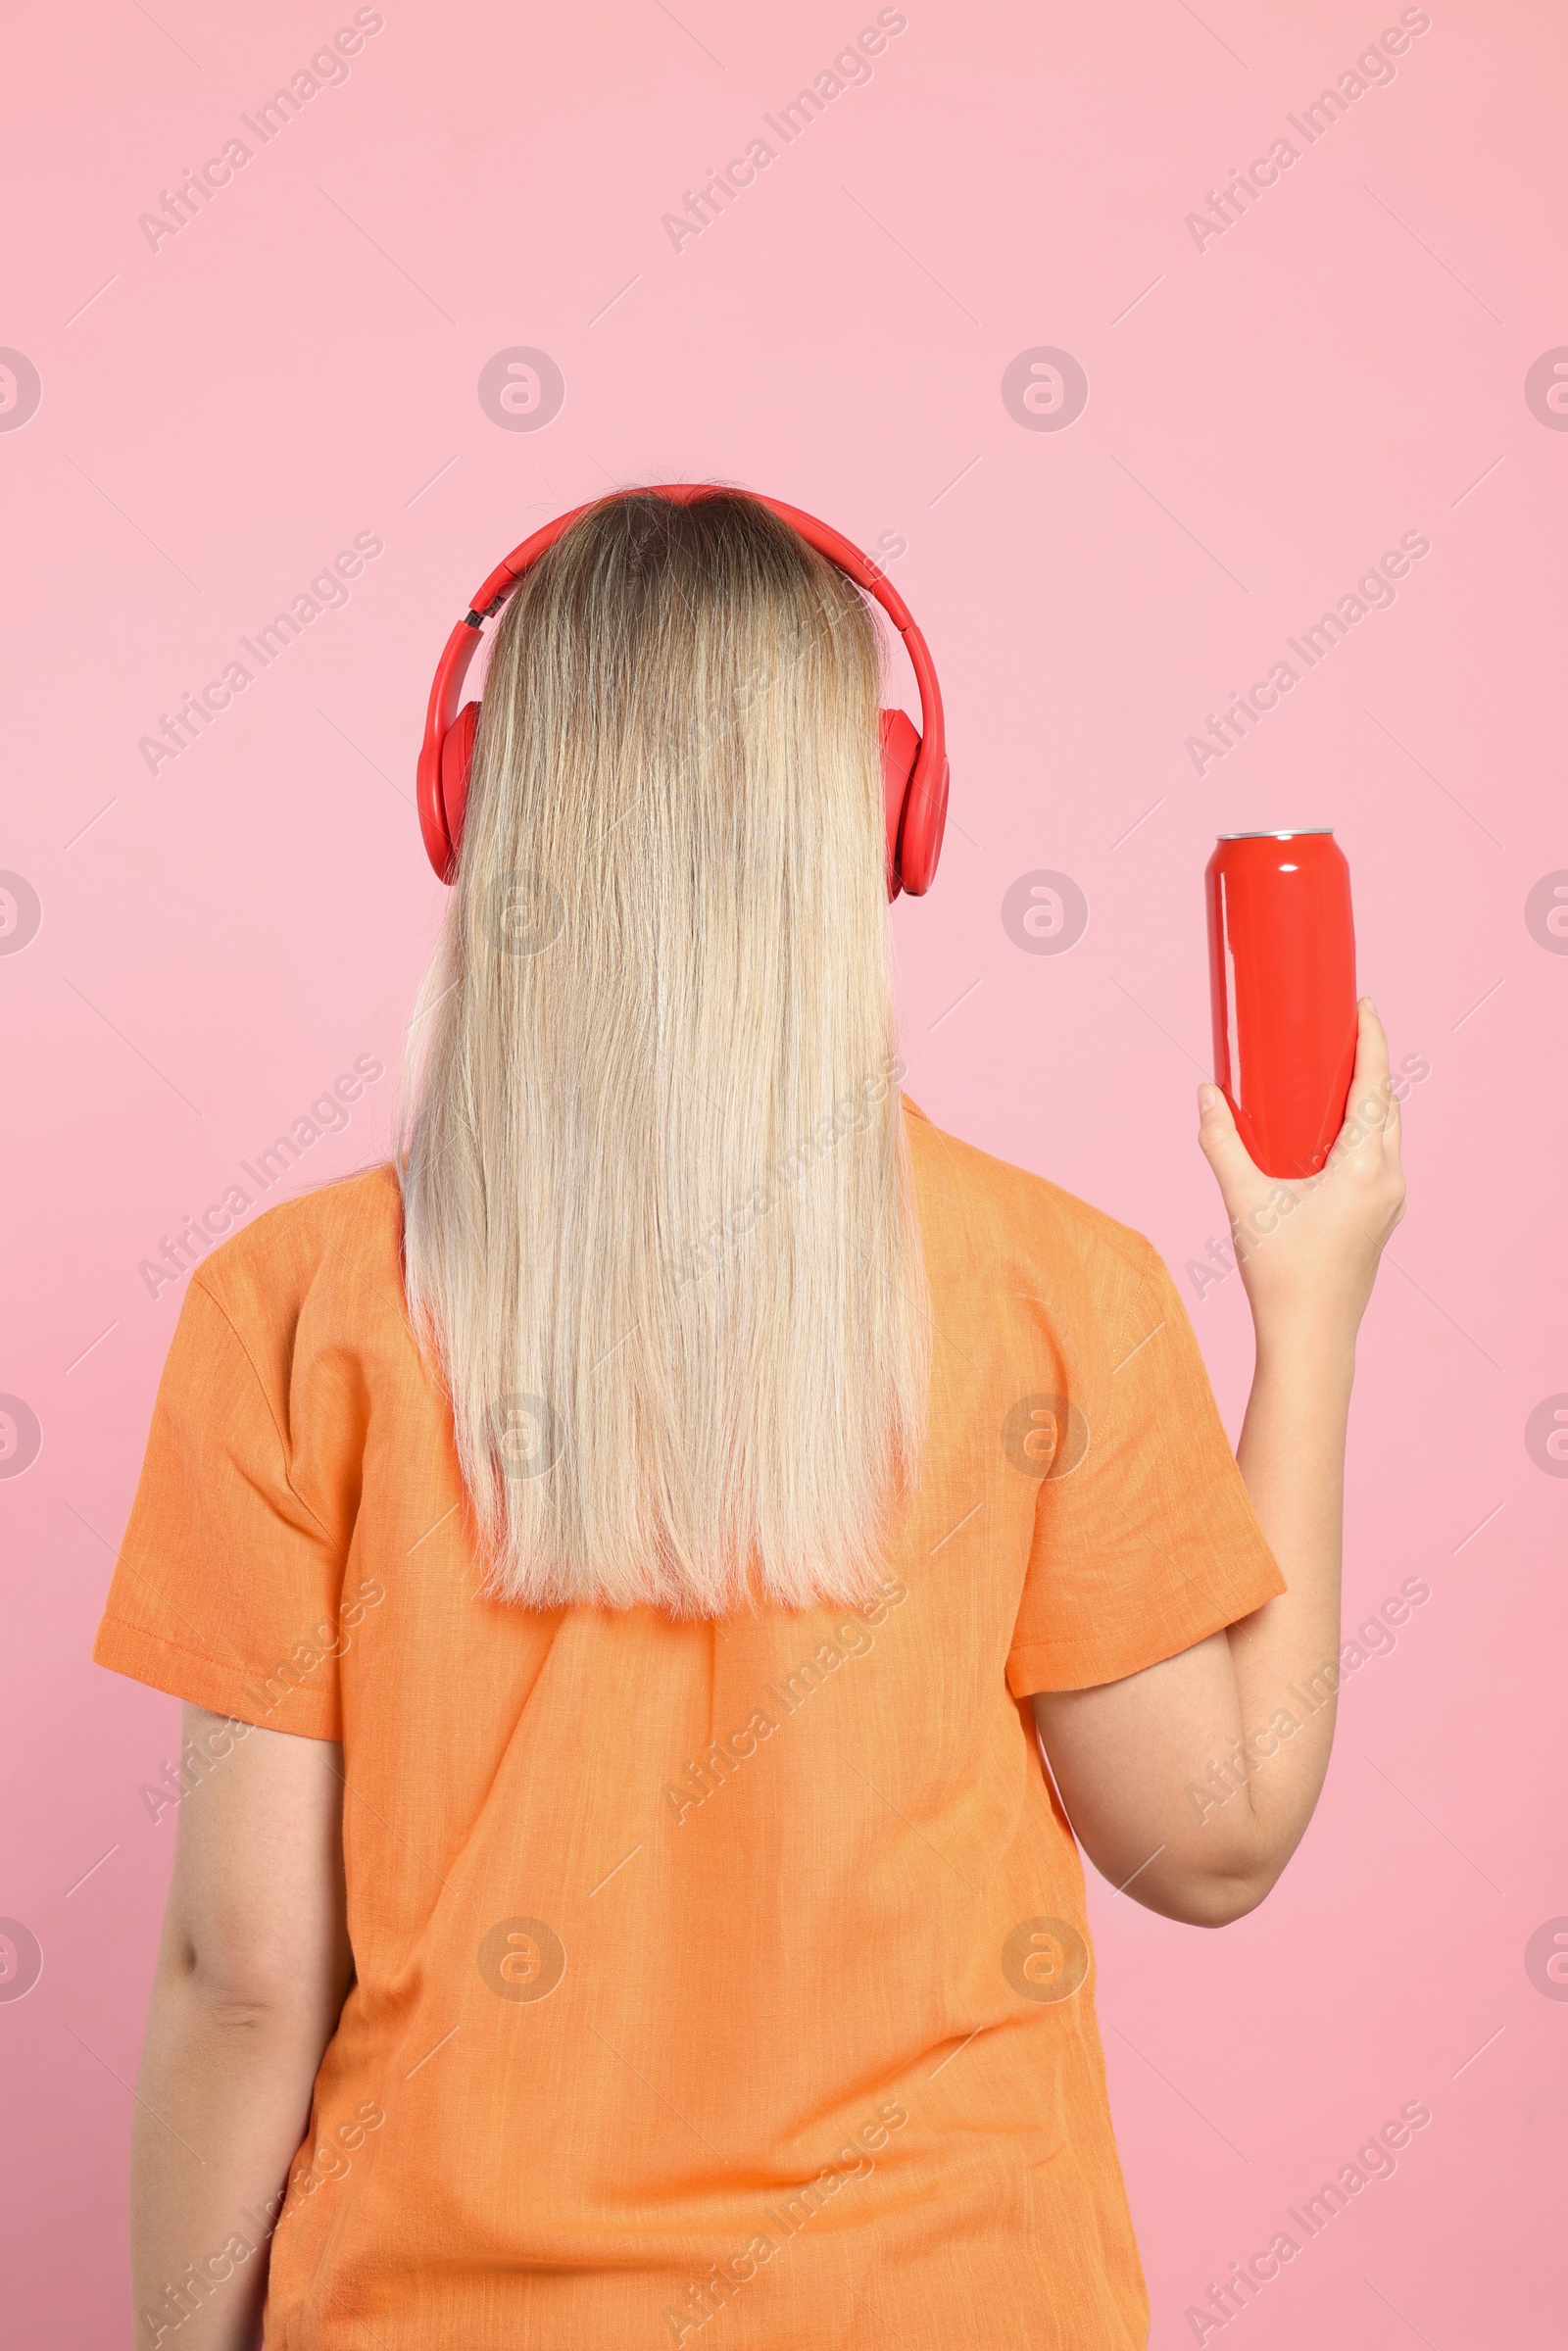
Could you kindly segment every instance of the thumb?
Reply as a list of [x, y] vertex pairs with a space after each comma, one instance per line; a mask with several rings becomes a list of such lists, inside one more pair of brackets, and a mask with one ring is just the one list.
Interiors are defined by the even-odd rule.
[[1199, 1142], [1228, 1200], [1233, 1186], [1239, 1186], [1258, 1173], [1238, 1132], [1229, 1102], [1219, 1086], [1206, 1082], [1198, 1089], [1200, 1115]]

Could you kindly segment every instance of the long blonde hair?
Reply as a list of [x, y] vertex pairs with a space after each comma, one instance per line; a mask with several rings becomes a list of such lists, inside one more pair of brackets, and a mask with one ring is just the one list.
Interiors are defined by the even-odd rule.
[[793, 1606], [866, 1598], [924, 1433], [929, 1351], [926, 1292], [900, 1095], [886, 918], [877, 633], [856, 587], [758, 500], [716, 489], [685, 505], [636, 492], [592, 507], [527, 574], [503, 614], [483, 694], [460, 864], [441, 942], [411, 1028], [398, 1153], [410, 1316], [451, 1397], [458, 1451], [493, 1593], [521, 1604], [651, 1604], [680, 1616], [716, 1616], [750, 1600]]

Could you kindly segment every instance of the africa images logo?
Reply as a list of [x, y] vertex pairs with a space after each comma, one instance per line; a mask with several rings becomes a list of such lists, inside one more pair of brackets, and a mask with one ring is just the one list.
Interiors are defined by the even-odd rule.
[[42, 918], [42, 906], [37, 892], [25, 877], [12, 871], [0, 871], [0, 955], [22, 952], [37, 934]]
[[164, 1287], [172, 1287], [254, 1207], [260, 1195], [270, 1189], [304, 1154], [327, 1134], [340, 1132], [352, 1122], [348, 1105], [358, 1102], [385, 1073], [385, 1065], [374, 1054], [363, 1053], [297, 1117], [251, 1160], [241, 1159], [239, 1165], [252, 1189], [236, 1181], [203, 1210], [199, 1221], [187, 1211], [174, 1237], [160, 1237], [160, 1259], [143, 1258], [137, 1268], [151, 1297], [156, 1299]]
[[1054, 346], [1036, 346], [1018, 353], [1004, 372], [1001, 387], [1003, 403], [1014, 421], [1031, 431], [1056, 431], [1070, 426], [1085, 410], [1089, 395], [1088, 377], [1080, 363], [1069, 353]]
[[37, 1938], [25, 1924], [13, 1918], [0, 1918], [0, 2002], [18, 2001], [30, 1991], [42, 1972], [43, 1954]]
[[1421, 8], [1404, 8], [1399, 25], [1389, 27], [1313, 101], [1303, 104], [1299, 115], [1290, 111], [1285, 119], [1302, 142], [1300, 149], [1283, 132], [1273, 140], [1266, 155], [1255, 158], [1246, 170], [1234, 168], [1223, 187], [1206, 191], [1207, 214], [1189, 212], [1184, 222], [1200, 254], [1247, 217], [1265, 191], [1278, 184], [1283, 171], [1294, 168], [1306, 150], [1316, 145], [1372, 88], [1391, 85], [1398, 73], [1395, 61], [1409, 52], [1412, 41], [1432, 29], [1433, 19]]
[[548, 425], [560, 412], [565, 399], [565, 383], [562, 369], [550, 355], [532, 346], [511, 346], [498, 351], [486, 362], [477, 381], [478, 404], [492, 422], [509, 431], [534, 431]]
[[489, 1930], [479, 1947], [476, 1961], [481, 1978], [496, 1996], [511, 2003], [533, 2003], [548, 1998], [561, 1983], [566, 1971], [566, 1951], [558, 1934], [546, 1922], [530, 1916], [517, 1915], [501, 1920]]
[[38, 370], [24, 354], [10, 347], [0, 347], [0, 431], [19, 429], [28, 421], [39, 406], [42, 388]]
[[156, 776], [162, 765], [178, 759], [254, 679], [280, 658], [309, 625], [328, 610], [341, 610], [350, 600], [349, 581], [357, 579], [384, 552], [385, 544], [379, 533], [365, 528], [283, 608], [252, 637], [241, 634], [238, 641], [255, 667], [236, 656], [196, 694], [185, 692], [173, 712], [160, 712], [159, 732], [143, 734], [137, 745], [149, 772]]
[[253, 114], [240, 113], [239, 121], [256, 144], [237, 134], [229, 136], [220, 152], [197, 169], [185, 169], [176, 188], [160, 190], [158, 212], [143, 211], [137, 222], [154, 255], [197, 219], [263, 148], [270, 144], [309, 104], [328, 87], [339, 86], [351, 77], [349, 59], [363, 51], [367, 39], [381, 32], [386, 19], [373, 7], [358, 8], [352, 24], [342, 28]]
[[742, 154], [731, 159], [723, 169], [709, 168], [699, 187], [682, 191], [683, 213], [664, 212], [661, 223], [676, 253], [717, 221], [743, 192], [849, 88], [862, 86], [874, 78], [870, 60], [883, 54], [890, 40], [906, 31], [909, 21], [901, 9], [886, 7], [879, 10], [875, 26], [867, 26], [788, 102], [779, 107], [778, 114], [764, 113], [762, 120], [778, 145], [761, 132], [753, 136]]
[[1083, 936], [1088, 926], [1090, 910], [1086, 896], [1072, 877], [1052, 869], [1035, 869], [1018, 876], [1004, 896], [1001, 911], [1003, 926], [1013, 945], [1034, 955], [1054, 955], [1071, 950]]
[[1241, 745], [1261, 719], [1374, 611], [1391, 609], [1398, 598], [1394, 582], [1404, 580], [1414, 563], [1424, 562], [1433, 546], [1425, 532], [1413, 528], [1402, 533], [1397, 548], [1388, 550], [1317, 620], [1284, 641], [1301, 667], [1282, 656], [1247, 692], [1233, 691], [1225, 711], [1206, 714], [1207, 735], [1189, 734], [1184, 747], [1198, 774]]
[[1052, 1916], [1037, 1916], [1020, 1921], [1005, 1939], [1001, 1956], [1002, 1971], [1012, 1989], [1022, 1998], [1038, 2004], [1051, 2004], [1072, 1998], [1085, 1982], [1089, 1969], [1089, 1950], [1085, 1938], [1071, 1923]]
[[1014, 1403], [1002, 1425], [1002, 1445], [1006, 1458], [1020, 1475], [1041, 1482], [1061, 1480], [1078, 1468], [1088, 1452], [1090, 1429], [1082, 1411], [1068, 1399], [1057, 1395], [1041, 1393], [1028, 1396]]
[[0, 1480], [23, 1475], [37, 1458], [42, 1443], [42, 1429], [37, 1415], [24, 1399], [15, 1395], [0, 1394]]

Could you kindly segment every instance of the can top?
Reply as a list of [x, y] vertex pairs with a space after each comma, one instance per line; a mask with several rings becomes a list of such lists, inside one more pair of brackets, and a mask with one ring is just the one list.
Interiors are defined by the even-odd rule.
[[1221, 834], [1217, 837], [1221, 842], [1258, 838], [1286, 840], [1303, 836], [1332, 836], [1333, 827], [1295, 827], [1275, 830], [1247, 831]]

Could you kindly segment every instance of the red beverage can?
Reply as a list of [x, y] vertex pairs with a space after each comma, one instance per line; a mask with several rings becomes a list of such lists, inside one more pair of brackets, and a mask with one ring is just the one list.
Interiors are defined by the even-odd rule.
[[1329, 828], [1221, 835], [1205, 870], [1215, 1080], [1226, 1095], [1243, 1140], [1257, 1166], [1272, 1177], [1300, 1178], [1320, 1171], [1343, 1123], [1353, 1067], [1357, 1034], [1354, 940], [1348, 866]]

